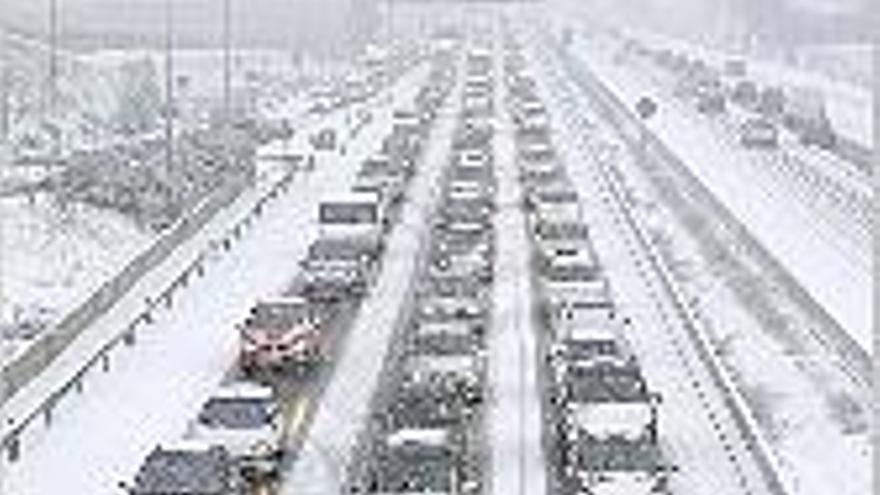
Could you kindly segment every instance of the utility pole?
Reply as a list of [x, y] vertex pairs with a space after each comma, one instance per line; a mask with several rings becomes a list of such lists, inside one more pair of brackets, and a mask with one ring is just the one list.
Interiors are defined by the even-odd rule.
[[[174, 104], [173, 47], [173, 0], [166, 0], [165, 5], [165, 38], [164, 42], [165, 60], [165, 95], [166, 99], [165, 106], [165, 168], [166, 186], [170, 187], [171, 181], [171, 173], [173, 169], [174, 147]], [[168, 201], [172, 199], [170, 196], [170, 188]]]
[[[47, 110], [44, 115], [48, 117], [51, 136], [51, 149], [46, 164], [47, 176], [51, 177], [53, 165], [60, 166], [62, 162], [62, 134], [60, 100], [58, 80], [60, 71], [59, 60], [59, 0], [49, 0], [49, 41], [50, 45], [49, 56], [47, 99]], [[56, 178], [54, 187], [55, 199], [62, 211], [66, 209], [66, 205], [62, 198], [61, 189], [62, 185], [61, 180]], [[60, 167], [56, 175], [60, 175]]]
[[[56, 117], [57, 103], [57, 79], [59, 70], [58, 63], [58, 0], [50, 0], [49, 17], [49, 31], [50, 53], [47, 95], [48, 112], [52, 117]], [[57, 155], [57, 132], [53, 144], [53, 153]]]
[[43, 117], [48, 122], [51, 135], [51, 149], [49, 158], [46, 164], [46, 170], [47, 174], [51, 173], [52, 163], [60, 159], [60, 129], [57, 105], [58, 93], [58, 74], [59, 70], [58, 63], [58, 0], [49, 0], [49, 54], [48, 69]]
[[231, 0], [223, 0], [223, 112], [224, 120], [223, 124], [227, 129], [231, 128], [233, 119], [232, 110], [231, 80], [232, 76], [231, 31]]
[[0, 142], [5, 146], [9, 137], [11, 123], [11, 119], [10, 115], [11, 111], [11, 60], [5, 31], [0, 33], [0, 52], [0, 65], [0, 90], [2, 93], [0, 96], [2, 108], [0, 108]]

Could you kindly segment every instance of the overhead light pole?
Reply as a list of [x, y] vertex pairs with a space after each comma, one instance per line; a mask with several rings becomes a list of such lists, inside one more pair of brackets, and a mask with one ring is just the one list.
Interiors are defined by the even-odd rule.
[[51, 146], [49, 157], [46, 161], [46, 170], [47, 174], [51, 173], [52, 163], [60, 160], [60, 121], [58, 113], [58, 76], [59, 72], [58, 55], [58, 46], [59, 30], [58, 26], [59, 12], [58, 0], [49, 0], [49, 50], [48, 71], [45, 92], [44, 121], [49, 124]]
[[[170, 187], [171, 174], [173, 169], [174, 147], [174, 79], [173, 72], [174, 68], [173, 57], [173, 0], [166, 0], [165, 5], [165, 21], [164, 44], [165, 71], [165, 168], [166, 186]], [[171, 192], [169, 188], [169, 201]]]
[[223, 103], [224, 127], [231, 128], [233, 119], [232, 110], [232, 97], [231, 90], [232, 82], [232, 63], [231, 30], [231, 0], [223, 0]]

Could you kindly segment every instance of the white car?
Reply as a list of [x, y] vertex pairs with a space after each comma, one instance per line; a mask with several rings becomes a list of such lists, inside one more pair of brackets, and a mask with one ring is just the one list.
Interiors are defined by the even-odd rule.
[[222, 387], [206, 402], [195, 421], [191, 424], [188, 437], [210, 444], [224, 447], [238, 464], [243, 475], [247, 477], [276, 477], [279, 473], [280, 463], [284, 450], [284, 434], [283, 421], [277, 401], [271, 388], [251, 382], [236, 382]]
[[586, 251], [580, 251], [571, 256], [553, 257], [548, 263], [541, 267], [541, 285], [545, 305], [551, 314], [560, 311], [576, 307], [599, 308], [613, 308], [613, 303], [610, 286], [607, 279], [602, 275], [598, 265], [592, 256], [585, 255]]

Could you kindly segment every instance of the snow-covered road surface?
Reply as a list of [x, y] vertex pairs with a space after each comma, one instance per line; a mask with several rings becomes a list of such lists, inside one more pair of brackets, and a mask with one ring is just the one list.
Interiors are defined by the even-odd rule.
[[345, 482], [345, 471], [353, 459], [358, 436], [366, 427], [371, 399], [375, 393], [384, 361], [399, 318], [409, 301], [422, 247], [428, 234], [429, 217], [435, 205], [440, 172], [447, 162], [452, 134], [458, 113], [458, 96], [460, 89], [455, 89], [449, 97], [451, 102], [441, 109], [431, 133], [419, 171], [410, 185], [400, 219], [389, 237], [381, 272], [376, 283], [362, 304], [335, 364], [335, 368], [303, 440], [301, 449], [289, 473], [285, 473], [281, 493], [288, 495], [326, 495], [338, 492]]

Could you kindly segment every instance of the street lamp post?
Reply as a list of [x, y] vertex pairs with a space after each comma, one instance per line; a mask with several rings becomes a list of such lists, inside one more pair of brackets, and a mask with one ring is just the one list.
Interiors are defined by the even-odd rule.
[[231, 0], [224, 0], [223, 5], [223, 104], [224, 124], [227, 128], [231, 127], [232, 121], [231, 80], [232, 76], [231, 31]]
[[[170, 179], [173, 168], [174, 148], [174, 79], [173, 72], [174, 68], [173, 63], [173, 0], [166, 0], [165, 5], [165, 31], [164, 36], [165, 76], [165, 166], [166, 187], [170, 187]], [[171, 199], [171, 192], [169, 188], [169, 202]]]

